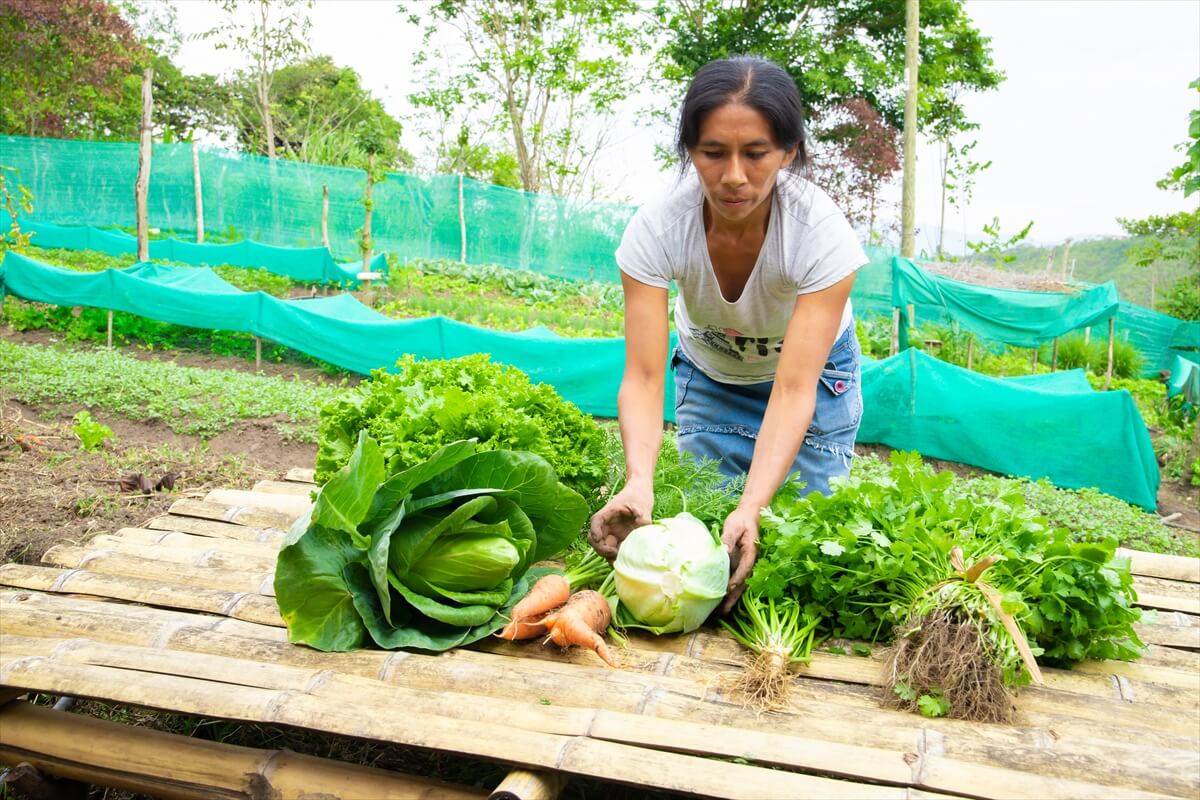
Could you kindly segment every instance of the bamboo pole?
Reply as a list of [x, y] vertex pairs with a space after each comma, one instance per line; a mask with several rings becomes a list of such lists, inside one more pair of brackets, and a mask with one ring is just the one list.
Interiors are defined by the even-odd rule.
[[1053, 339], [1052, 350], [1051, 372], [1055, 372], [1057, 367], [1057, 360], [1059, 340], [1057, 336]]
[[155, 518], [145, 523], [144, 528], [159, 531], [170, 531], [205, 537], [220, 538], [228, 538], [254, 542], [281, 542], [286, 532], [278, 528], [264, 527], [255, 527], [211, 519], [204, 519], [193, 516], [185, 516], [174, 514], [167, 514]]
[[284, 480], [310, 484], [314, 484], [314, 478], [315, 470], [310, 468], [305, 468], [293, 467], [288, 470]]
[[221, 503], [232, 506], [251, 508], [271, 512], [276, 512], [289, 518], [288, 527], [295, 518], [305, 513], [313, 504], [305, 497], [296, 497], [238, 490], [222, 489], [214, 489], [207, 493], [204, 499], [210, 502]]
[[261, 372], [261, 340], [259, 336], [254, 336], [255, 350], [255, 372]]
[[892, 322], [892, 331], [889, 355], [894, 355], [898, 353], [899, 349], [900, 310], [899, 307], [893, 307]]
[[203, 209], [202, 186], [199, 157], [198, 142], [193, 138], [191, 151], [192, 155], [194, 191], [196, 226], [196, 243], [203, 243], [205, 234]]
[[252, 490], [256, 492], [297, 496], [308, 498], [314, 489], [313, 484], [284, 481], [263, 480], [255, 483]]
[[324, 246], [329, 249], [330, 245], [328, 229], [329, 205], [329, 193], [327, 185], [322, 185], [322, 192], [323, 197], [322, 204], [321, 228], [322, 234], [322, 241]]
[[488, 800], [556, 800], [568, 782], [568, 777], [560, 773], [544, 771], [534, 771], [518, 769], [510, 772], [488, 796]]
[[64, 713], [26, 703], [17, 703], [0, 709], [0, 762], [18, 756], [48, 774], [162, 798], [247, 798], [308, 796], [334, 798], [421, 798], [455, 800], [486, 797], [485, 793], [404, 774], [277, 750], [265, 750], [227, 744], [102, 720], [85, 715]]
[[139, 163], [135, 187], [136, 224], [137, 230], [137, 261], [149, 261], [148, 238], [148, 189], [150, 177], [152, 140], [152, 89], [153, 69], [147, 68], [143, 71], [142, 90], [142, 114], [140, 128]]
[[463, 264], [467, 262], [467, 235], [465, 219], [464, 188], [464, 179], [461, 173], [458, 176], [458, 205], [460, 228], [460, 260]]
[[112, 310], [107, 310], [106, 337], [106, 345], [108, 349], [112, 349], [113, 319], [113, 314]]
[[1032, 348], [1031, 361], [1031, 373], [1036, 374], [1039, 358], [1039, 348], [1036, 346]]
[[1112, 374], [1113, 370], [1114, 344], [1114, 340], [1115, 318], [1110, 318], [1108, 322], [1107, 364], [1103, 391], [1108, 391], [1111, 385]]
[[907, 77], [904, 110], [903, 149], [902, 220], [901, 255], [910, 258], [915, 254], [915, 223], [917, 150], [917, 126], [919, 47], [919, 0], [907, 0], [905, 7], [905, 65]]
[[971, 370], [973, 366], [974, 337], [969, 335], [968, 341], [967, 362], [966, 369]]
[[232, 523], [244, 526], [286, 530], [295, 519], [280, 512], [246, 507], [242, 505], [184, 498], [172, 504], [169, 510], [171, 514]]

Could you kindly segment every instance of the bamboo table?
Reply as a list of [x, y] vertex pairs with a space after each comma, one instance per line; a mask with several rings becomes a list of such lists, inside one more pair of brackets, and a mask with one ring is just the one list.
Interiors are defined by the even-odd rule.
[[[568, 777], [580, 776], [692, 795], [738, 798], [913, 798], [1200, 797], [1200, 560], [1132, 553], [1140, 604], [1158, 611], [1139, 628], [1150, 649], [1140, 662], [1087, 662], [1070, 671], [1046, 669], [1046, 686], [1019, 691], [1017, 725], [983, 725], [885, 710], [878, 705], [881, 658], [819, 654], [798, 675], [790, 708], [759, 716], [723, 691], [724, 677], [738, 668], [742, 651], [730, 637], [708, 630], [675, 637], [636, 636], [618, 654], [622, 669], [608, 669], [590, 652], [492, 640], [438, 655], [369, 650], [330, 655], [289, 643], [272, 595], [272, 569], [285, 529], [308, 505], [312, 470], [291, 470], [286, 481], [259, 483], [252, 492], [215, 489], [202, 500], [179, 500], [166, 515], [77, 546], [55, 546], [38, 566], [0, 566], [0, 702], [27, 691], [85, 697], [211, 718], [278, 724], [458, 754], [536, 772], [513, 772], [504, 797], [551, 797]], [[9, 702], [0, 709], [0, 764], [29, 763], [46, 773], [176, 797], [294, 797], [321, 790], [331, 797], [481, 797], [484, 792], [282, 752], [228, 747]]]

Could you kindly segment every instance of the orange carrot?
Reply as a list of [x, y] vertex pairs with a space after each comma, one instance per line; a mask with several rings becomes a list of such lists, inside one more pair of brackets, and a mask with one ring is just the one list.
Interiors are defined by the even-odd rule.
[[601, 635], [607, 628], [611, 620], [611, 612], [605, 597], [596, 591], [586, 590], [573, 594], [562, 608], [548, 615], [542, 620], [549, 632], [547, 639], [564, 648], [573, 645], [579, 645], [591, 649], [611, 667], [617, 666]]
[[540, 618], [567, 602], [570, 595], [570, 584], [562, 574], [549, 573], [538, 580], [525, 597], [514, 606], [510, 622], [498, 634], [502, 639], [517, 640], [534, 638], [545, 633], [546, 626], [540, 622]]

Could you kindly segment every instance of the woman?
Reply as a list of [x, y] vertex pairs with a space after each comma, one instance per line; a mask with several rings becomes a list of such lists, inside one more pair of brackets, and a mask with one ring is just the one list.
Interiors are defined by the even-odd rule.
[[653, 474], [661, 440], [664, 379], [669, 338], [667, 315], [668, 282], [676, 280], [679, 291], [674, 312], [679, 344], [671, 359], [676, 375], [676, 416], [679, 449], [719, 461], [725, 474], [749, 473], [738, 506], [725, 521], [722, 539], [731, 556], [732, 572], [723, 613], [736, 603], [756, 558], [759, 514], [790, 474], [797, 471], [809, 490], [828, 493], [830, 477], [848, 475], [862, 406], [857, 342], [849, 297], [855, 270], [868, 261], [847, 220], [826, 194], [802, 177], [807, 165], [801, 101], [792, 78], [779, 66], [759, 58], [739, 57], [711, 62], [697, 72], [681, 107], [676, 148], [684, 170], [695, 165], [661, 203], [640, 209], [630, 223], [616, 253], [625, 296], [626, 364], [618, 399], [620, 428], [627, 462], [627, 484], [592, 518], [589, 539], [596, 550], [611, 559], [631, 529], [649, 522], [653, 504]]

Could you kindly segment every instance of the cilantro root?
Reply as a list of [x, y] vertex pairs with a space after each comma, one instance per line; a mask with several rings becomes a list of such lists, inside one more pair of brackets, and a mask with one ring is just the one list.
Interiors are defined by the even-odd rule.
[[886, 668], [884, 705], [911, 711], [920, 711], [919, 701], [922, 696], [943, 697], [948, 705], [945, 716], [981, 722], [1010, 722], [1015, 714], [1014, 694], [1005, 684], [1002, 673], [981, 637], [978, 625], [967, 618], [962, 608], [936, 608], [900, 629]]

